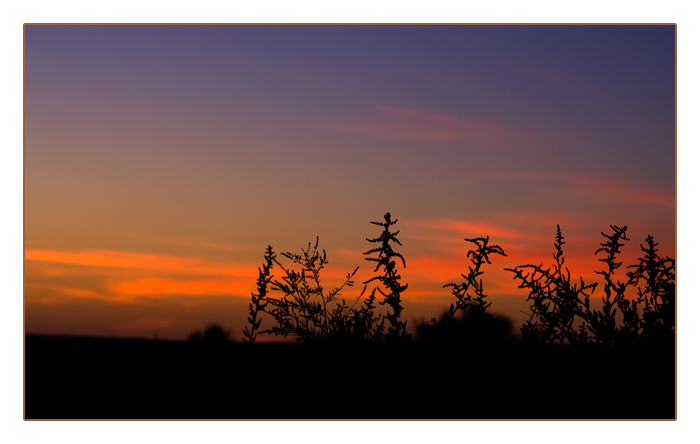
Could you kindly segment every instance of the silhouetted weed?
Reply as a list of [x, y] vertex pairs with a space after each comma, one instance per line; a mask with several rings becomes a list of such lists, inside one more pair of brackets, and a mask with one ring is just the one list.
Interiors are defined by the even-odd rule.
[[250, 325], [250, 329], [246, 326], [244, 329], [244, 342], [254, 343], [257, 337], [257, 331], [259, 328], [262, 320], [258, 318], [258, 313], [263, 312], [268, 304], [266, 298], [268, 291], [268, 286], [272, 279], [271, 270], [276, 256], [273, 252], [272, 247], [268, 245], [265, 255], [265, 262], [262, 269], [258, 268], [259, 274], [256, 286], [257, 288], [257, 293], [252, 293], [251, 296], [252, 301], [249, 305], [249, 314], [248, 321]]
[[538, 265], [529, 264], [505, 269], [514, 273], [514, 278], [520, 281], [519, 288], [526, 288], [530, 292], [527, 298], [531, 303], [531, 310], [530, 317], [520, 329], [524, 340], [539, 340], [550, 343], [555, 341], [572, 343], [585, 342], [587, 337], [584, 329], [575, 330], [575, 318], [581, 314], [581, 308], [590, 294], [595, 288], [596, 284], [587, 285], [580, 278], [580, 287], [576, 284], [572, 284], [569, 270], [564, 265], [565, 260], [562, 247], [565, 242], [558, 224], [555, 246], [556, 252], [553, 256], [555, 260], [553, 268], [544, 269], [542, 264]]
[[[639, 322], [641, 328], [640, 341], [645, 342], [665, 342], [673, 339], [675, 335], [675, 260], [669, 257], [663, 258], [658, 256], [656, 248], [659, 244], [655, 242], [650, 234], [646, 239], [647, 247], [641, 246], [644, 256], [638, 258], [638, 264], [628, 266], [633, 270], [628, 273], [629, 284], [638, 286], [636, 305], [643, 304], [642, 317]], [[644, 286], [638, 287], [643, 280]]]
[[262, 309], [273, 317], [276, 323], [266, 332], [285, 337], [291, 335], [300, 342], [316, 341], [347, 336], [354, 320], [353, 311], [346, 304], [344, 299], [338, 299], [340, 292], [344, 287], [353, 285], [352, 278], [359, 268], [348, 274], [343, 284], [325, 293], [321, 280], [321, 271], [328, 262], [325, 251], [318, 252], [318, 237], [313, 248], [310, 243], [306, 249], [302, 249], [302, 254], [282, 253], [282, 255], [301, 267], [299, 271], [286, 267], [275, 258], [270, 259], [283, 271], [282, 279], [271, 281], [272, 289], [284, 294], [280, 299], [265, 297], [267, 303]]
[[[621, 263], [615, 262], [616, 256], [623, 245], [620, 240], [629, 240], [625, 235], [627, 227], [619, 227], [611, 225], [613, 235], [601, 234], [608, 239], [595, 253], [606, 252], [607, 256], [598, 260], [607, 264], [607, 269], [594, 272], [602, 276], [605, 282], [602, 312], [590, 309], [590, 301], [587, 297], [582, 304], [586, 312], [582, 315], [588, 324], [588, 330], [593, 334], [593, 338], [596, 342], [610, 344], [626, 342], [625, 338], [630, 338], [637, 335], [636, 318], [636, 303], [631, 306], [624, 296], [627, 283], [613, 282], [614, 271], [620, 267]], [[627, 328], [617, 329], [616, 324], [616, 316], [618, 307], [621, 309]]]
[[[491, 263], [489, 255], [493, 254], [507, 256], [501, 247], [497, 245], [489, 245], [489, 236], [485, 238], [464, 239], [477, 246], [476, 250], [471, 249], [466, 253], [471, 262], [468, 275], [462, 274], [464, 280], [461, 284], [449, 283], [442, 288], [451, 287], [453, 296], [457, 299], [442, 316], [439, 321], [435, 318], [431, 318], [431, 325], [424, 324], [418, 325], [418, 333], [419, 339], [429, 342], [489, 342], [503, 335], [496, 331], [502, 329], [508, 330], [512, 327], [506, 319], [500, 322], [498, 318], [487, 312], [492, 302], [485, 301], [487, 296], [484, 292], [483, 280], [479, 277], [483, 275], [482, 266]], [[455, 314], [462, 312], [462, 319], [456, 319]]]
[[[601, 311], [592, 308], [590, 299], [598, 284], [586, 284], [581, 277], [578, 282], [573, 282], [563, 253], [564, 237], [558, 224], [552, 266], [544, 269], [543, 264], [528, 264], [504, 269], [513, 273], [521, 288], [529, 290], [530, 316], [520, 329], [524, 341], [579, 344], [587, 343], [612, 344], [652, 343], [672, 340], [675, 336], [675, 260], [658, 256], [657, 244], [650, 235], [637, 264], [628, 267], [627, 279], [623, 282], [614, 280], [614, 274], [622, 265], [617, 259], [626, 238], [627, 227], [612, 226], [612, 234], [601, 233], [607, 240], [595, 251], [606, 255], [599, 259], [607, 267], [595, 271], [604, 281]], [[269, 245], [265, 254], [265, 262], [258, 271], [257, 291], [250, 296], [248, 326], [243, 329], [244, 341], [254, 343], [259, 332], [294, 338], [303, 342], [333, 341], [376, 342], [383, 339], [409, 341], [413, 335], [406, 332], [407, 322], [401, 320], [402, 309], [401, 296], [406, 289], [397, 270], [397, 258], [406, 266], [403, 255], [395, 251], [392, 244], [402, 245], [391, 228], [397, 222], [386, 212], [383, 222], [370, 222], [383, 228], [379, 237], [366, 240], [380, 245], [364, 253], [368, 261], [376, 262], [375, 273], [380, 272], [363, 283], [365, 287], [350, 307], [339, 295], [344, 288], [353, 286], [352, 279], [360, 267], [349, 273], [339, 287], [326, 292], [321, 281], [321, 272], [328, 262], [325, 251], [318, 251], [318, 237], [314, 246], [309, 243], [301, 254], [283, 253], [283, 257], [293, 262], [291, 267], [282, 264]], [[506, 338], [510, 320], [501, 320], [487, 311], [491, 305], [484, 290], [482, 276], [493, 255], [508, 256], [499, 245], [489, 245], [489, 236], [464, 240], [477, 246], [466, 253], [471, 262], [468, 274], [462, 274], [463, 282], [446, 284], [456, 299], [438, 320], [432, 317], [430, 325], [418, 325], [418, 338], [427, 342], [482, 342]], [[260, 332], [260, 313], [267, 313], [274, 321], [274, 326]], [[388, 306], [386, 314], [376, 314], [377, 292], [384, 298], [378, 304]], [[271, 271], [275, 266], [281, 269], [281, 278], [275, 281]], [[631, 286], [637, 289], [636, 297], [628, 298], [625, 293]], [[380, 283], [363, 299], [368, 283]], [[282, 293], [280, 298], [272, 297], [271, 292]]]
[[[452, 317], [457, 311], [467, 309], [467, 307], [473, 307], [484, 313], [491, 303], [485, 301], [486, 295], [483, 290], [483, 283], [482, 279], [476, 279], [483, 274], [481, 267], [486, 263], [491, 264], [488, 254], [495, 254], [503, 256], [507, 256], [499, 245], [488, 245], [489, 237], [484, 238], [464, 239], [477, 245], [477, 250], [468, 250], [467, 257], [471, 260], [473, 267], [469, 265], [469, 272], [467, 275], [461, 274], [465, 281], [460, 284], [450, 283], [443, 287], [452, 287], [452, 293], [457, 299], [456, 305], [452, 304], [448, 311], [448, 316]], [[471, 287], [473, 294], [468, 293]]]
[[[391, 232], [390, 227], [398, 221], [392, 220], [389, 212], [384, 217], [384, 222], [370, 222], [376, 225], [382, 226], [383, 230], [379, 237], [367, 241], [374, 243], [381, 243], [381, 245], [364, 253], [366, 255], [378, 253], [378, 257], [366, 257], [367, 261], [378, 262], [374, 272], [382, 270], [383, 274], [375, 276], [364, 282], [365, 285], [374, 281], [379, 281], [385, 290], [378, 287], [374, 288], [385, 298], [379, 305], [388, 305], [391, 309], [385, 316], [390, 325], [385, 336], [389, 340], [410, 340], [412, 334], [406, 333], [407, 322], [400, 320], [402, 310], [401, 299], [401, 294], [408, 287], [399, 283], [400, 277], [397, 272], [394, 257], [401, 259], [403, 265], [406, 266], [404, 258], [400, 253], [395, 252], [391, 246], [391, 242], [401, 245], [400, 241], [395, 237], [400, 231]], [[371, 295], [374, 296], [374, 290]]]
[[[564, 260], [562, 247], [564, 243], [559, 226], [557, 228], [555, 262], [553, 269], [543, 269], [541, 265], [525, 265], [506, 270], [515, 273], [514, 279], [520, 280], [519, 288], [527, 288], [530, 292], [527, 300], [532, 302], [530, 319], [520, 328], [524, 339], [537, 340], [546, 342], [595, 343], [611, 345], [618, 344], [653, 343], [673, 340], [675, 333], [675, 263], [672, 258], [659, 258], [653, 237], [647, 236], [647, 247], [642, 246], [643, 255], [627, 274], [627, 282], [613, 281], [614, 272], [623, 265], [615, 260], [622, 246], [622, 240], [629, 240], [626, 236], [627, 227], [611, 226], [613, 234], [600, 233], [607, 239], [595, 253], [606, 253], [605, 257], [599, 260], [607, 265], [606, 269], [595, 272], [603, 277], [605, 294], [602, 299], [602, 311], [591, 309], [590, 297], [598, 284], [586, 285], [580, 278], [580, 287], [571, 283], [570, 271], [563, 266]], [[637, 286], [637, 299], [626, 298], [626, 289]], [[642, 312], [641, 318], [639, 312], [641, 306]], [[644, 287], [638, 286], [643, 281]]]

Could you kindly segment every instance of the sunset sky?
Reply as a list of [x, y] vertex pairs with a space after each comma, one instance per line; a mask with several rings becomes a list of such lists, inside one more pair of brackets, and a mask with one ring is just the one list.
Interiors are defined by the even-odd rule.
[[495, 258], [483, 278], [495, 312], [514, 319], [516, 331], [523, 321], [527, 295], [503, 268], [530, 263], [551, 264], [557, 223], [565, 236], [566, 263], [575, 279], [595, 282], [602, 264], [594, 254], [611, 224], [629, 227], [622, 259], [625, 266], [641, 254], [639, 246], [650, 233], [659, 242], [661, 254], [676, 257], [675, 26], [25, 26], [24, 253], [25, 332], [30, 333], [185, 339], [190, 332], [217, 321], [240, 338], [251, 293], [268, 244], [278, 252], [298, 252], [317, 237], [330, 262], [324, 276], [330, 288], [359, 265], [355, 286], [342, 294], [353, 301], [374, 269], [362, 253], [374, 247], [365, 240], [379, 235], [381, 229], [371, 223], [391, 211], [407, 266], [399, 272], [406, 284], [404, 319], [412, 321], [437, 316], [453, 302], [446, 285], [468, 272], [467, 237], [488, 236], [509, 255]]

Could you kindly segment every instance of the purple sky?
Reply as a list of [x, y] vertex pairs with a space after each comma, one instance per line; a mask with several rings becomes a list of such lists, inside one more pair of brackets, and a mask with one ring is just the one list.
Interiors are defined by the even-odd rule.
[[361, 255], [371, 247], [364, 239], [379, 235], [374, 225], [388, 211], [397, 219], [407, 267], [401, 274], [408, 286], [405, 313], [409, 320], [434, 317], [452, 301], [443, 284], [457, 281], [467, 268], [465, 237], [488, 236], [510, 255], [496, 260], [485, 276], [496, 310], [519, 321], [526, 296], [502, 269], [530, 262], [549, 263], [557, 224], [562, 226], [571, 274], [595, 281], [594, 269], [601, 269], [594, 254], [610, 224], [629, 226], [625, 266], [639, 255], [639, 245], [652, 233], [665, 255], [675, 256], [675, 26], [26, 26], [25, 31], [25, 322], [27, 332], [180, 338], [214, 320], [239, 333], [265, 247], [296, 252], [318, 236], [330, 259], [329, 282], [360, 266], [359, 281], [371, 276], [372, 267]]

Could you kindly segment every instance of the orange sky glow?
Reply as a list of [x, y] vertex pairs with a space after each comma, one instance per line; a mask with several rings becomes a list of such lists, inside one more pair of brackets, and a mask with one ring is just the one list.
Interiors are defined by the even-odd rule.
[[28, 333], [184, 339], [194, 331], [216, 321], [240, 338], [265, 249], [270, 244], [284, 264], [283, 252], [298, 253], [317, 237], [330, 262], [321, 275], [328, 290], [359, 266], [354, 285], [340, 294], [352, 304], [375, 269], [363, 253], [375, 247], [365, 239], [377, 237], [382, 229], [369, 223], [391, 212], [407, 265], [398, 271], [408, 288], [402, 296], [409, 327], [441, 314], [453, 301], [447, 283], [459, 283], [469, 267], [467, 238], [485, 237], [504, 248], [507, 257], [495, 256], [482, 277], [494, 311], [514, 320], [516, 331], [525, 317], [527, 292], [503, 269], [531, 263], [552, 265], [557, 223], [564, 234], [566, 264], [574, 281], [597, 282], [603, 265], [595, 254], [611, 224], [629, 227], [620, 259], [625, 267], [635, 261], [647, 235], [653, 235], [663, 256], [676, 257], [676, 47], [675, 26], [116, 26], [26, 25], [25, 30], [24, 115], [24, 329]]

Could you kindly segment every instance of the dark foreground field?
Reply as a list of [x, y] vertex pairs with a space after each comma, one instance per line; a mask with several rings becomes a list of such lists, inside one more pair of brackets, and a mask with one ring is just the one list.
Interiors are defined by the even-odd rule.
[[578, 348], [567, 346], [525, 347], [517, 343], [490, 347], [444, 346], [414, 343], [399, 346], [315, 346], [300, 344], [235, 344], [211, 345], [185, 342], [38, 336], [25, 336], [25, 419], [675, 419], [675, 353], [673, 347], [640, 349]]

